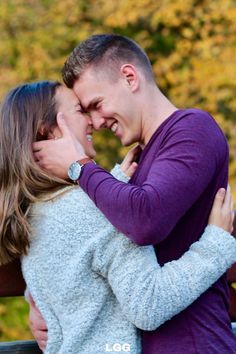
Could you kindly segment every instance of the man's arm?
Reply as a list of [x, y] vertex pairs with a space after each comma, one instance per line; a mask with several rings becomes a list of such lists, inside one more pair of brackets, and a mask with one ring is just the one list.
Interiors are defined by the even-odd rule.
[[[209, 185], [221, 163], [228, 159], [228, 147], [222, 134], [209, 118], [203, 119], [197, 116], [189, 117], [188, 123], [180, 122], [177, 128], [169, 131], [165, 144], [161, 147], [151, 165], [145, 181], [141, 187], [129, 184], [128, 185], [118, 181], [100, 167], [93, 164], [87, 164], [83, 169], [83, 173], [80, 179], [80, 185], [114, 226], [136, 243], [140, 245], [156, 244], [166, 238], [179, 220], [196, 201]], [[142, 158], [138, 167], [142, 169]]]
[[[162, 141], [161, 147], [155, 153], [155, 157], [149, 166], [145, 167], [147, 175], [141, 186], [129, 185], [118, 181], [102, 168], [91, 163], [84, 166], [82, 175], [79, 182], [81, 186], [113, 225], [136, 243], [140, 245], [157, 244], [166, 238], [181, 218], [191, 207], [206, 189], [215, 176], [217, 169], [222, 169], [222, 164], [228, 161], [228, 147], [222, 133], [207, 113], [199, 111], [194, 112], [190, 111], [185, 118], [172, 125]], [[83, 149], [67, 126], [64, 120], [58, 117], [58, 124], [62, 133], [62, 138], [55, 141], [42, 141], [34, 143], [34, 156], [42, 168], [59, 177], [66, 178], [68, 167], [71, 163], [84, 157]], [[142, 157], [138, 169], [143, 169]], [[219, 185], [215, 188], [226, 186]], [[216, 189], [212, 193], [212, 199]]]

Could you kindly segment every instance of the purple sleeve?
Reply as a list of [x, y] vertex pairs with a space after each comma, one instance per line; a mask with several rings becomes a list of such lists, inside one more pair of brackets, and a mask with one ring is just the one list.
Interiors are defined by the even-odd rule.
[[180, 219], [199, 197], [213, 178], [220, 165], [220, 160], [227, 158], [227, 145], [222, 133], [215, 124], [205, 124], [204, 120], [199, 122], [193, 117], [179, 123], [173, 128], [168, 131], [161, 147], [150, 164], [149, 171], [141, 187], [117, 181], [114, 177], [97, 165], [91, 164], [86, 164], [80, 181], [80, 185], [114, 226], [137, 244], [142, 245], [155, 245], [165, 239]]

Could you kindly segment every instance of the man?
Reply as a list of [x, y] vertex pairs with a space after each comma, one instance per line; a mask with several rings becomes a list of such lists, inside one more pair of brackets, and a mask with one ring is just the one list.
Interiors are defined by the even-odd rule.
[[[143, 149], [139, 159], [139, 165], [129, 184], [125, 185], [115, 179], [107, 172], [90, 160], [65, 127], [65, 123], [61, 122], [62, 138], [56, 141], [39, 142], [34, 145], [35, 157], [42, 167], [63, 178], [69, 173], [69, 177], [80, 185], [114, 226], [139, 245], [154, 245], [161, 264], [179, 258], [200, 235], [207, 223], [207, 219], [214, 196], [219, 187], [226, 187], [228, 175], [228, 147], [224, 135], [208, 113], [195, 109], [179, 110], [164, 96], [155, 83], [150, 62], [141, 48], [130, 39], [116, 35], [96, 35], [89, 38], [74, 49], [65, 64], [63, 71], [63, 78], [67, 86], [73, 89], [78, 97], [85, 112], [89, 113], [96, 130], [105, 127], [112, 130], [125, 147], [137, 141]], [[187, 309], [163, 325], [155, 332], [143, 332], [143, 354], [166, 354], [173, 353], [184, 354], [201, 353], [208, 354], [236, 353], [236, 340], [231, 330], [228, 308], [228, 291], [226, 279], [223, 277]]]

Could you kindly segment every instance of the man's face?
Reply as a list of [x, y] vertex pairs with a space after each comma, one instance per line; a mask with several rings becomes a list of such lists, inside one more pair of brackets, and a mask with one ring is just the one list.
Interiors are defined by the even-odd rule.
[[102, 73], [97, 74], [94, 69], [86, 69], [82, 75], [75, 83], [73, 89], [79, 100], [84, 110], [90, 114], [93, 123], [93, 127], [97, 130], [105, 127], [112, 130], [115, 135], [119, 138], [124, 146], [127, 146], [140, 140], [141, 132], [141, 115], [138, 108], [134, 103], [134, 98], [126, 79], [120, 75], [116, 80], [112, 80], [109, 78], [107, 73], [102, 74]]

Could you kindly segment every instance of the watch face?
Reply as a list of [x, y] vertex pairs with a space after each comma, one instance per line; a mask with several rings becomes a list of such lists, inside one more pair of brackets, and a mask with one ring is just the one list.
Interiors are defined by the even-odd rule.
[[76, 181], [79, 179], [81, 172], [81, 165], [77, 162], [75, 162], [71, 164], [68, 170], [68, 175], [71, 180]]

